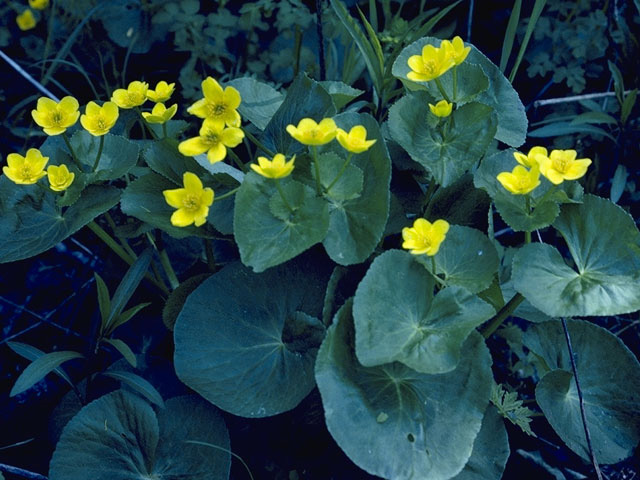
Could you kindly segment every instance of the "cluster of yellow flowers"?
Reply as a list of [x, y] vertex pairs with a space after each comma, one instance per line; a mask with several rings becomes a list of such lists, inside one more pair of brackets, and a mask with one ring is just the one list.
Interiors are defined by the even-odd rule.
[[125, 109], [132, 109], [141, 106], [148, 100], [156, 102], [151, 112], [141, 112], [142, 117], [149, 123], [154, 124], [164, 124], [170, 120], [176, 114], [178, 106], [175, 104], [167, 108], [164, 103], [169, 100], [175, 89], [175, 83], [170, 84], [165, 81], [161, 81], [156, 84], [155, 90], [149, 89], [148, 83], [140, 81], [134, 81], [129, 83], [126, 89], [118, 89], [113, 92], [110, 102], [104, 104], [111, 103], [120, 108]]
[[576, 159], [578, 153], [574, 150], [553, 150], [548, 155], [547, 148], [536, 146], [530, 149], [528, 155], [518, 152], [514, 152], [514, 156], [519, 165], [515, 166], [512, 172], [502, 172], [496, 176], [498, 180], [510, 193], [517, 195], [526, 195], [540, 185], [540, 173], [555, 185], [559, 185], [565, 180], [575, 180], [583, 177], [592, 161], [588, 158]]
[[[37, 21], [33, 12], [31, 9], [26, 9], [19, 14], [16, 18], [16, 22], [21, 31], [26, 31], [32, 29], [37, 25]], [[28, 2], [30, 7], [36, 10], [43, 10], [47, 8], [49, 4], [49, 0], [29, 0]]]
[[75, 177], [74, 173], [69, 171], [66, 165], [55, 166], [51, 164], [45, 172], [45, 167], [50, 157], [44, 157], [38, 149], [32, 148], [27, 151], [26, 157], [16, 153], [12, 153], [7, 156], [7, 162], [8, 166], [3, 167], [3, 173], [13, 182], [20, 185], [27, 185], [36, 184], [42, 177], [47, 176], [51, 190], [61, 192], [65, 190], [72, 184]]

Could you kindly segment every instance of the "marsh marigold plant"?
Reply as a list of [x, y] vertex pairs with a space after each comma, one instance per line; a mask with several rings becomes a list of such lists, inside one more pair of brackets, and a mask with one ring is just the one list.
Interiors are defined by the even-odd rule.
[[80, 119], [82, 125], [91, 135], [98, 136], [106, 135], [115, 124], [119, 115], [119, 111], [117, 105], [112, 102], [105, 102], [102, 107], [91, 101], [86, 106], [85, 112]]
[[575, 180], [584, 176], [589, 166], [592, 162], [590, 158], [576, 159], [578, 153], [574, 150], [552, 150], [548, 157], [541, 155], [537, 156], [537, 160], [540, 168], [540, 172], [552, 183], [556, 185], [560, 184], [565, 180]]
[[73, 96], [66, 96], [58, 102], [46, 97], [42, 97], [38, 100], [36, 109], [31, 112], [33, 120], [44, 130], [47, 135], [58, 135], [64, 133], [66, 129], [74, 125], [77, 121], [80, 115], [78, 102]]
[[7, 156], [7, 162], [8, 166], [3, 167], [3, 173], [13, 182], [20, 185], [28, 185], [37, 183], [37, 181], [47, 175], [44, 169], [50, 157], [44, 157], [38, 149], [32, 148], [27, 151], [26, 157], [16, 153], [12, 153]]
[[540, 170], [538, 165], [534, 165], [529, 171], [523, 165], [518, 165], [510, 172], [502, 172], [497, 175], [497, 179], [507, 191], [515, 195], [524, 195], [529, 193], [540, 185]]
[[425, 254], [429, 256], [435, 255], [439, 250], [440, 246], [444, 240], [449, 229], [449, 223], [441, 219], [432, 223], [423, 218], [419, 218], [414, 221], [413, 227], [404, 227], [402, 231], [403, 242], [402, 247], [409, 250], [411, 254], [418, 255]]
[[164, 198], [170, 206], [177, 209], [170, 218], [172, 225], [179, 227], [185, 227], [193, 224], [197, 227], [201, 226], [206, 222], [209, 211], [209, 207], [213, 204], [214, 198], [214, 191], [210, 188], [204, 188], [202, 182], [194, 173], [186, 172], [183, 176], [183, 182], [184, 188], [172, 189], [163, 191]]
[[192, 114], [200, 118], [206, 119], [219, 130], [226, 125], [230, 127], [239, 127], [241, 124], [241, 118], [237, 110], [241, 103], [241, 97], [239, 92], [234, 87], [228, 86], [223, 89], [215, 79], [209, 77], [203, 81], [201, 85], [204, 98], [197, 101], [187, 109], [188, 113]]
[[212, 119], [207, 118], [203, 122], [198, 136], [184, 141], [180, 143], [178, 148], [181, 154], [188, 156], [195, 156], [206, 152], [208, 160], [211, 164], [224, 160], [227, 155], [227, 148], [233, 148], [239, 145], [242, 141], [244, 137], [244, 133], [240, 128], [232, 127], [226, 127], [222, 124]]
[[430, 103], [428, 105], [431, 112], [434, 115], [441, 118], [448, 117], [452, 112], [453, 104], [445, 100], [441, 100], [434, 105]]
[[310, 118], [304, 118], [299, 121], [297, 126], [291, 124], [287, 125], [286, 130], [291, 136], [299, 142], [306, 145], [315, 146], [323, 145], [332, 141], [337, 136], [337, 126], [332, 118], [325, 118], [318, 123]]
[[263, 177], [274, 179], [278, 179], [286, 177], [290, 175], [294, 168], [295, 154], [289, 161], [285, 161], [285, 157], [283, 154], [277, 153], [272, 160], [262, 156], [258, 157], [258, 165], [251, 164], [252, 169]]
[[118, 89], [114, 91], [111, 100], [114, 103], [120, 108], [125, 109], [130, 109], [142, 105], [147, 99], [148, 83], [139, 81], [131, 81], [126, 89]]
[[162, 103], [166, 102], [170, 98], [174, 91], [175, 87], [175, 83], [170, 83], [170, 84], [165, 81], [161, 81], [156, 84], [156, 88], [154, 90], [148, 89], [146, 94], [148, 99], [156, 103]]
[[376, 143], [376, 139], [368, 140], [366, 139], [367, 131], [365, 127], [361, 125], [357, 125], [352, 127], [349, 132], [339, 128], [336, 131], [336, 139], [344, 149], [352, 153], [361, 153], [366, 151]]
[[58, 192], [63, 192], [72, 184], [75, 178], [75, 173], [69, 171], [67, 166], [63, 164], [59, 166], [54, 165], [50, 165], [47, 170], [47, 176], [51, 190]]

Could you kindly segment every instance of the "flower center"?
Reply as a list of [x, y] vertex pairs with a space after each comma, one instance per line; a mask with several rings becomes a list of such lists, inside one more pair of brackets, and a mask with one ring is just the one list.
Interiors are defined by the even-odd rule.
[[430, 246], [431, 245], [431, 241], [429, 237], [425, 236], [420, 236], [418, 240], [418, 242], [421, 248], [426, 248]]
[[553, 163], [553, 165], [554, 169], [561, 173], [565, 173], [566, 170], [568, 166], [569, 162], [566, 158], [562, 157], [558, 157], [560, 158], [554, 158]]
[[436, 62], [432, 60], [428, 60], [428, 61], [423, 62], [425, 72], [429, 74], [433, 74], [435, 73], [437, 68], [436, 63]]
[[219, 137], [217, 134], [209, 132], [205, 137], [205, 142], [212, 146], [213, 146], [217, 145], [220, 141]]
[[198, 196], [194, 194], [187, 194], [183, 200], [183, 207], [188, 210], [193, 211], [197, 210], [199, 208], [200, 200], [199, 196]]
[[226, 104], [222, 103], [218, 103], [214, 104], [209, 104], [209, 108], [208, 109], [211, 116], [220, 116], [224, 114], [226, 110]]
[[127, 96], [130, 103], [134, 104], [136, 103], [140, 103], [140, 96], [139, 94], [134, 92], [134, 93], [129, 92]]
[[103, 130], [105, 130], [107, 127], [105, 119], [101, 116], [99, 118], [98, 116], [97, 123], [98, 129]]
[[59, 112], [57, 111], [53, 113], [52, 118], [52, 123], [55, 125], [60, 125], [61, 121], [62, 123], [63, 118], [62, 114]]
[[32, 171], [31, 166], [27, 165], [22, 166], [22, 167], [20, 171], [22, 178], [26, 180], [31, 178], [32, 176]]

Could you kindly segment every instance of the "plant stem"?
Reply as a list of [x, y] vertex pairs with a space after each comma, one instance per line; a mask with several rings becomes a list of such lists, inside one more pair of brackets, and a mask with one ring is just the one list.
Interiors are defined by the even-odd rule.
[[64, 141], [72, 156], [74, 162], [81, 172], [83, 171], [83, 167], [79, 161], [72, 146], [66, 133], [67, 132], [63, 132], [62, 137]]
[[587, 444], [591, 459], [592, 464], [595, 470], [598, 480], [602, 480], [602, 476], [592, 445], [591, 436], [586, 417], [581, 386], [580, 385], [575, 359], [575, 355], [572, 346], [570, 336], [565, 318], [563, 316], [561, 320], [569, 354], [573, 373], [579, 400], [580, 410], [583, 425]]
[[207, 238], [203, 238], [204, 245], [206, 257], [208, 267], [211, 272], [215, 272], [216, 268], [216, 264], [213, 249], [211, 245], [211, 241]]
[[328, 193], [331, 189], [341, 177], [346, 170], [349, 165], [352, 158], [353, 154], [354, 153], [350, 152], [347, 158], [343, 164], [343, 165], [335, 178], [327, 188]]
[[268, 156], [272, 157], [276, 154], [273, 152], [261, 143], [258, 139], [245, 129], [243, 129], [244, 132], [246, 136], [256, 147], [260, 149], [268, 155]]
[[248, 170], [246, 166], [240, 159], [237, 154], [234, 153], [229, 147], [227, 150], [228, 153], [234, 161], [234, 162], [242, 172], [246, 173]]
[[294, 213], [294, 210], [289, 203], [286, 198], [283, 190], [282, 189], [279, 179], [275, 178], [274, 181], [276, 188], [278, 191], [285, 205], [291, 213]]
[[234, 189], [230, 190], [230, 191], [215, 198], [215, 201], [219, 201], [229, 197], [237, 192], [240, 188], [241, 187], [237, 187]]
[[[527, 214], [528, 216], [531, 212], [530, 197], [528, 194], [525, 197], [525, 206]], [[525, 244], [527, 244], [531, 243], [531, 231], [525, 231]]]
[[520, 293], [516, 293], [498, 312], [481, 330], [480, 333], [486, 338], [490, 337], [499, 327], [516, 309], [525, 299]]
[[168, 137], [166, 123], [165, 121], [162, 125], [163, 139], [166, 139]]
[[457, 70], [457, 65], [453, 67], [453, 102], [457, 101], [457, 85], [458, 81]]
[[180, 283], [170, 262], [166, 249], [162, 249], [159, 253], [160, 261], [166, 274], [170, 284], [173, 291], [180, 285]]
[[99, 144], [99, 148], [98, 153], [93, 166], [92, 171], [95, 172], [99, 164], [100, 159], [103, 151], [104, 143], [104, 134], [100, 136]]
[[316, 185], [316, 189], [317, 195], [321, 195], [322, 191], [322, 189], [320, 179], [320, 174], [318, 161], [317, 156], [317, 146], [313, 145], [312, 148], [315, 173]]
[[439, 78], [435, 78], [434, 80], [439, 91], [443, 97], [447, 102], [451, 102], [450, 98], [449, 97], [443, 87], [442, 83], [441, 83]]

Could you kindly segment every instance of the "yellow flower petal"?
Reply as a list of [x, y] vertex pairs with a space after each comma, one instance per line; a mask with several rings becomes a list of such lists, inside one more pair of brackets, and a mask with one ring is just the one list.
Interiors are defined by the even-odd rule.
[[203, 137], [199, 136], [183, 141], [179, 144], [178, 149], [181, 154], [185, 156], [194, 156], [205, 153], [210, 147], [210, 145], [204, 141]]

